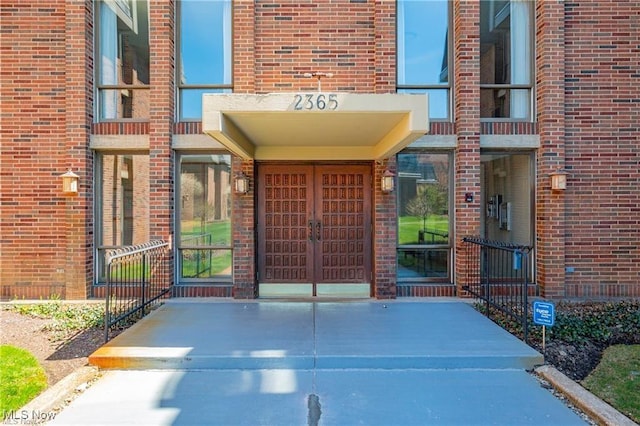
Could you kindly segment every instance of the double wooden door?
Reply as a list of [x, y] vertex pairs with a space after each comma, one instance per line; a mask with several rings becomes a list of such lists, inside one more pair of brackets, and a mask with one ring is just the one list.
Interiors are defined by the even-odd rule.
[[347, 287], [351, 284], [366, 284], [368, 294], [371, 271], [371, 169], [370, 165], [352, 164], [315, 165], [303, 164], [261, 164], [258, 170], [258, 279], [262, 289], [268, 290], [270, 284], [292, 289], [294, 284], [305, 286], [310, 295], [319, 295], [319, 287], [326, 283], [325, 288]]

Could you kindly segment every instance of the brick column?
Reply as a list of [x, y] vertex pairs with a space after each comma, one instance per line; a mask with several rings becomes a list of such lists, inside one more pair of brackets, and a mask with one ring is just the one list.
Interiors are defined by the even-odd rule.
[[[232, 296], [237, 299], [252, 299], [257, 297], [256, 264], [255, 219], [255, 193], [256, 184], [253, 161], [245, 161], [238, 157], [232, 157], [232, 193], [235, 174], [242, 172], [249, 178], [249, 193], [242, 195], [233, 193], [232, 206], [233, 281]], [[234, 54], [233, 69], [235, 93], [256, 93], [256, 71], [255, 50], [256, 6], [255, 2], [243, 1], [233, 2], [234, 37], [233, 46]]]
[[233, 80], [235, 93], [255, 93], [255, 40], [255, 2], [247, 1], [233, 1], [233, 30], [234, 34], [233, 43]]
[[249, 178], [249, 192], [243, 195], [233, 194], [232, 232], [233, 242], [233, 297], [239, 299], [252, 299], [257, 297], [256, 269], [255, 236], [255, 187], [254, 161], [244, 161], [238, 157], [233, 157], [232, 166], [232, 190], [235, 173], [243, 172]]
[[373, 217], [374, 226], [373, 245], [373, 274], [374, 296], [379, 299], [388, 299], [396, 297], [397, 273], [396, 252], [397, 230], [396, 191], [389, 193], [383, 193], [381, 189], [381, 177], [388, 166], [390, 171], [396, 173], [396, 162], [394, 157], [382, 163], [376, 162], [372, 179], [373, 193], [372, 201], [374, 206]]
[[[456, 237], [455, 246], [454, 282], [456, 283], [458, 294], [461, 295], [461, 288], [465, 283], [466, 260], [461, 240], [464, 236], [479, 234], [480, 226], [480, 92], [479, 88], [480, 78], [480, 44], [479, 39], [480, 3], [476, 1], [457, 1], [452, 3], [454, 10], [454, 103], [454, 115], [457, 138], [457, 146], [455, 154], [455, 190], [454, 195], [455, 233]], [[473, 201], [469, 202], [465, 200], [467, 192], [473, 196]]]
[[92, 35], [86, 31], [93, 21], [93, 6], [91, 0], [82, 2], [67, 2], [65, 16], [65, 98], [65, 137], [66, 162], [59, 165], [58, 170], [62, 174], [66, 166], [79, 175], [79, 192], [77, 197], [65, 197], [64, 202], [66, 211], [65, 218], [66, 247], [62, 248], [66, 261], [65, 270], [66, 299], [83, 299], [87, 297], [93, 278], [93, 179], [93, 158], [89, 147], [89, 134], [92, 118], [93, 93], [92, 91], [93, 77], [91, 64], [93, 55]]
[[563, 2], [543, 1], [536, 3], [537, 56], [537, 115], [541, 146], [537, 153], [536, 216], [536, 279], [540, 286], [542, 296], [552, 298], [564, 296], [565, 214], [565, 191], [552, 192], [549, 174], [564, 167], [565, 155], [565, 93], [564, 80], [565, 76], [564, 27], [564, 6]]
[[375, 36], [375, 93], [394, 93], [396, 82], [396, 2], [385, 0], [376, 0], [374, 16]]
[[[149, 123], [149, 182], [150, 188], [149, 203], [150, 239], [160, 239], [169, 241], [173, 233], [173, 216], [174, 212], [173, 179], [174, 160], [171, 145], [172, 130], [175, 107], [174, 74], [175, 70], [174, 45], [174, 29], [175, 9], [173, 0], [150, 0], [149, 5], [150, 27], [150, 100]], [[170, 275], [169, 280], [173, 280], [173, 274]]]

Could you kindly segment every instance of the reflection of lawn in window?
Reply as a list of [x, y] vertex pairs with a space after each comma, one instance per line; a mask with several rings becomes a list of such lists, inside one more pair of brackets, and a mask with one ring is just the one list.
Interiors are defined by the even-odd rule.
[[[231, 243], [231, 225], [230, 220], [207, 222], [202, 226], [203, 223], [199, 220], [193, 220], [187, 221], [183, 220], [180, 225], [181, 227], [180, 233], [182, 241], [187, 237], [190, 237], [205, 234], [213, 235], [210, 243], [206, 242], [208, 244], [229, 246]], [[191, 242], [186, 242], [191, 246]]]
[[[123, 263], [115, 264], [111, 267], [111, 271], [110, 275], [112, 279], [134, 281], [137, 279], [141, 279], [142, 271], [142, 259], [138, 259], [130, 263]], [[144, 278], [149, 279], [150, 277], [150, 266], [146, 265], [144, 273]]]
[[[419, 231], [423, 229], [423, 222], [422, 218], [410, 216], [401, 216], [399, 219], [398, 242], [400, 244], [418, 244]], [[426, 221], [425, 228], [429, 231], [433, 231], [444, 234], [448, 234], [449, 230], [448, 216], [444, 215], [430, 215]], [[428, 244], [431, 243], [442, 244], [448, 242], [448, 238], [438, 235], [426, 235], [424, 243]]]
[[231, 250], [212, 250], [208, 249], [196, 250], [192, 250], [182, 249], [182, 278], [205, 278], [220, 275], [231, 275]]

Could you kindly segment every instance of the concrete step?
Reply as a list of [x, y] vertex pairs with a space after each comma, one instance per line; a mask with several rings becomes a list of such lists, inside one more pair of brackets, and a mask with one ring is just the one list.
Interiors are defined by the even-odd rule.
[[543, 362], [543, 356], [483, 316], [466, 303], [454, 300], [406, 301], [285, 302], [279, 301], [227, 301], [200, 299], [173, 299], [96, 351], [89, 359], [90, 363], [104, 369], [290, 369], [529, 369]]

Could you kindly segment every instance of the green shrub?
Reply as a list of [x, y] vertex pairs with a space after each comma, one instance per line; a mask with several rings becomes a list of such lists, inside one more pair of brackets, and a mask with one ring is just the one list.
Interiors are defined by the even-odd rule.
[[104, 305], [100, 304], [66, 304], [59, 301], [52, 301], [35, 304], [15, 305], [12, 309], [19, 314], [53, 320], [45, 328], [50, 331], [54, 331], [54, 337], [58, 338], [62, 338], [67, 335], [75, 332], [91, 328], [104, 326]]

